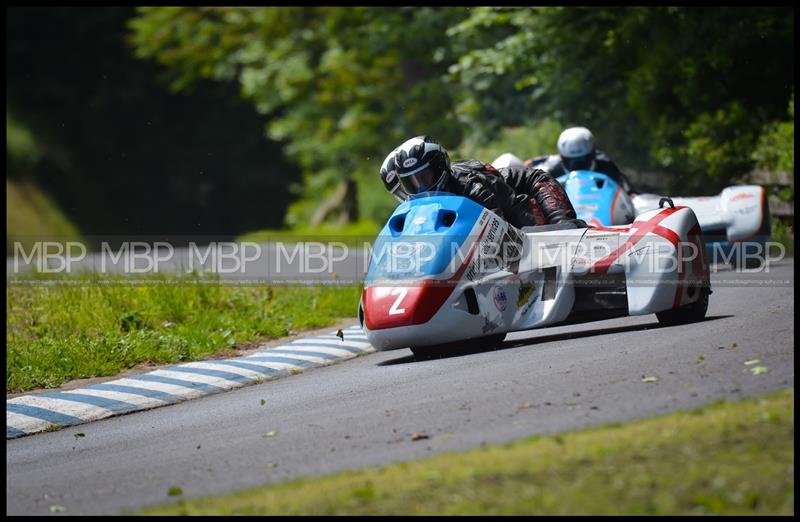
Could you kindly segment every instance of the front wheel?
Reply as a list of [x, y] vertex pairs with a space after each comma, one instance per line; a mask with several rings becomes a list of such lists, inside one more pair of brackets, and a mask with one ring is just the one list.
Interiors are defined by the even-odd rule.
[[501, 333], [467, 340], [435, 345], [410, 347], [415, 357], [419, 359], [426, 359], [449, 356], [482, 351], [487, 351], [496, 348], [499, 344], [503, 342], [507, 334]]
[[659, 323], [666, 326], [690, 323], [700, 321], [705, 317], [709, 302], [709, 294], [712, 292], [708, 286], [702, 286], [700, 289], [701, 294], [697, 300], [692, 303], [676, 309], [672, 309], [656, 313]]

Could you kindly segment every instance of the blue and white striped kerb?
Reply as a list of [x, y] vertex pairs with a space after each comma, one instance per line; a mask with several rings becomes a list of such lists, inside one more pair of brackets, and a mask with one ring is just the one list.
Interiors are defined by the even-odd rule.
[[148, 373], [101, 383], [74, 390], [26, 395], [7, 400], [7, 439], [40, 432], [51, 428], [75, 425], [136, 411], [154, 408], [241, 387], [266, 380], [278, 378], [310, 368], [327, 365], [375, 351], [360, 328], [355, 326], [343, 330], [343, 340], [334, 333], [298, 340], [280, 346], [267, 348], [248, 356], [230, 359], [193, 362], [165, 368]]

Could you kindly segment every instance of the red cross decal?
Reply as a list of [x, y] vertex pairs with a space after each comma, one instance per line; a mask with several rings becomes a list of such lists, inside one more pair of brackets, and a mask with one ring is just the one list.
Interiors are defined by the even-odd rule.
[[[592, 271], [603, 274], [607, 273], [613, 263], [623, 254], [629, 250], [634, 246], [648, 233], [653, 233], [662, 237], [668, 240], [677, 247], [679, 241], [679, 237], [675, 232], [658, 224], [663, 220], [679, 210], [686, 207], [680, 206], [678, 207], [665, 209], [645, 222], [635, 223], [630, 227], [631, 235], [625, 243], [612, 252], [607, 256], [597, 261], [592, 267]], [[605, 229], [618, 231], [619, 229]]]

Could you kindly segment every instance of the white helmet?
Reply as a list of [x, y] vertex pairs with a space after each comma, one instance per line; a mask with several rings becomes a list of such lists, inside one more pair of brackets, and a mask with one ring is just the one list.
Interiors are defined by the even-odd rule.
[[524, 168], [524, 164], [522, 160], [518, 157], [511, 153], [504, 153], [497, 158], [492, 162], [492, 166], [498, 169], [507, 167]]
[[569, 171], [580, 170], [593, 170], [595, 165], [595, 141], [591, 132], [586, 127], [574, 127], [566, 129], [562, 132], [558, 139], [558, 150], [565, 168]]

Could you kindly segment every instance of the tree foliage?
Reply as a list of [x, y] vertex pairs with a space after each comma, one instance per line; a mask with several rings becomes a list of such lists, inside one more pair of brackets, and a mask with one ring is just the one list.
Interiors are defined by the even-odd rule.
[[114, 234], [196, 234], [232, 237], [247, 230], [280, 225], [291, 196], [286, 186], [299, 176], [299, 171], [283, 158], [280, 145], [263, 137], [264, 120], [239, 98], [237, 86], [223, 82], [199, 81], [192, 92], [173, 94], [157, 80], [158, 66], [134, 58], [126, 39], [128, 31], [125, 22], [136, 14], [133, 8], [17, 7], [7, 9], [7, 164], [9, 178], [25, 173], [30, 180], [48, 192], [85, 235]]
[[[206, 233], [273, 226], [281, 221], [291, 197], [287, 224], [309, 223], [315, 215], [336, 223], [356, 219], [355, 191], [361, 216], [382, 222], [394, 204], [377, 177], [378, 166], [393, 147], [415, 134], [432, 134], [455, 154], [480, 155], [513, 145], [519, 157], [555, 152], [556, 124], [588, 126], [600, 145], [622, 168], [668, 172], [663, 190], [710, 194], [744, 175], [757, 161], [784, 165], [789, 152], [772, 147], [793, 138], [793, 121], [784, 121], [794, 82], [794, 7], [332, 7], [153, 7], [136, 9], [16, 8], [9, 11], [8, 64], [7, 129], [29, 128], [35, 141], [26, 143], [24, 132], [16, 132], [17, 145], [34, 142], [40, 153], [35, 171], [87, 234], [86, 225], [124, 230], [124, 223], [137, 222], [136, 230], [189, 230], [200, 220]], [[142, 213], [145, 204], [157, 211]]]
[[[720, 8], [716, 7], [636, 7], [614, 8], [545, 7], [537, 8], [480, 8], [448, 34], [484, 42], [462, 56], [450, 71], [465, 88], [466, 105], [475, 108], [475, 123], [488, 122], [488, 127], [519, 123], [515, 118], [552, 116], [568, 125], [581, 124], [594, 130], [602, 146], [623, 164], [669, 171], [684, 190], [692, 180], [696, 189], [712, 191], [738, 177], [752, 167], [751, 153], [763, 124], [781, 117], [793, 86], [793, 7]], [[516, 95], [527, 101], [526, 112], [504, 111], [498, 114], [494, 107], [508, 97], [509, 77], [513, 77]]]
[[789, 104], [788, 113], [790, 120], [772, 122], [765, 125], [759, 138], [758, 144], [753, 154], [753, 158], [759, 167], [764, 169], [771, 173], [788, 173], [791, 177], [791, 185], [782, 189], [777, 196], [786, 201], [793, 200], [794, 194], [793, 178], [794, 172], [794, 108], [793, 93]]
[[35, 137], [29, 128], [20, 122], [12, 115], [7, 111], [6, 121], [7, 120], [6, 130], [7, 140], [7, 172], [9, 177], [16, 178], [29, 177], [33, 175], [32, 172], [42, 157], [42, 152], [41, 147], [36, 141]]
[[295, 208], [294, 220], [310, 216], [311, 207], [318, 205], [320, 194], [332, 193], [342, 179], [355, 179], [381, 190], [375, 171], [386, 154], [399, 143], [416, 134], [428, 133], [455, 147], [463, 137], [454, 117], [452, 93], [442, 79], [451, 58], [444, 35], [447, 28], [467, 14], [466, 10], [429, 7], [373, 7], [339, 8], [330, 7], [244, 8], [152, 8], [142, 8], [138, 17], [131, 22], [132, 35], [139, 57], [153, 58], [166, 67], [173, 89], [182, 90], [200, 78], [237, 79], [243, 96], [252, 102], [260, 113], [269, 115], [268, 132], [272, 138], [287, 141], [286, 151], [305, 172], [303, 194], [309, 204]]
[[793, 174], [794, 166], [794, 107], [792, 94], [788, 109], [789, 120], [767, 123], [760, 136], [758, 146], [754, 152], [753, 156], [759, 166], [768, 170], [776, 172], [786, 171]]

